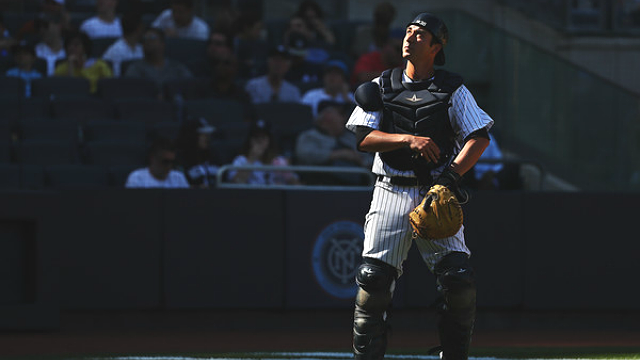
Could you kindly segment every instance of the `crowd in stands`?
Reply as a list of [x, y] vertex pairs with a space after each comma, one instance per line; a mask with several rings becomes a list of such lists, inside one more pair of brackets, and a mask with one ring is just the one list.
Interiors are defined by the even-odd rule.
[[[109, 186], [120, 187], [210, 188], [216, 185], [219, 168], [224, 165], [321, 165], [371, 168], [372, 155], [356, 151], [355, 136], [343, 127], [354, 105], [353, 90], [361, 83], [370, 80], [385, 69], [403, 65], [400, 50], [403, 29], [391, 28], [396, 13], [392, 2], [382, 2], [374, 8], [371, 21], [351, 24], [349, 38], [359, 41], [338, 41], [345, 37], [325, 19], [321, 6], [313, 0], [302, 1], [297, 11], [281, 21], [281, 31], [266, 24], [260, 13], [227, 9], [211, 20], [196, 13], [193, 0], [169, 0], [165, 9], [153, 14], [144, 13], [130, 0], [125, 12], [118, 12], [119, 0], [95, 0], [95, 14], [79, 20], [65, 6], [65, 0], [42, 0], [40, 11], [11, 32], [0, 19], [0, 87], [2, 104], [14, 104], [20, 110], [2, 112], [0, 120], [0, 172], [23, 171], [30, 165], [41, 165], [45, 187], [48, 171], [69, 169], [69, 184], [84, 185], [84, 174], [77, 168], [106, 167]], [[285, 171], [252, 171], [235, 169], [225, 174], [225, 182], [251, 184], [363, 184], [360, 175], [302, 174]], [[31, 151], [35, 141], [31, 136], [33, 125], [46, 129], [54, 123], [73, 123], [73, 156], [53, 159], [52, 140], [45, 135], [38, 138], [49, 142]], [[131, 150], [120, 157], [98, 156], [101, 142], [126, 143], [116, 151]], [[47, 160], [29, 155], [29, 151], [49, 153]], [[66, 90], [80, 81], [87, 81], [82, 90]], [[11, 79], [22, 79], [16, 91]], [[139, 136], [121, 135], [127, 131], [145, 135]]]

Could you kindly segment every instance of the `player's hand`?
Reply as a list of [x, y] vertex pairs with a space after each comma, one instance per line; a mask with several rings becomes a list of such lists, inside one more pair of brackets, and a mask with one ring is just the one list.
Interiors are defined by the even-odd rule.
[[430, 162], [437, 163], [439, 159], [440, 155], [440, 149], [433, 139], [426, 137], [414, 136], [410, 136], [409, 141], [409, 147], [417, 156], [421, 156]]

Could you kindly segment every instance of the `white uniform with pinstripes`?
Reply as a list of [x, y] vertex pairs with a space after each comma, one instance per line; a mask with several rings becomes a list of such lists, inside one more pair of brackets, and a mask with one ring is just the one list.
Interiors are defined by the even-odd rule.
[[[413, 240], [413, 230], [409, 222], [408, 214], [422, 201], [425, 190], [418, 187], [391, 185], [386, 178], [376, 182], [370, 208], [366, 218], [364, 230], [365, 234], [363, 256], [381, 260], [395, 267], [400, 275], [402, 274], [402, 265], [407, 256]], [[456, 134], [453, 160], [464, 144], [464, 139], [472, 133], [483, 128], [490, 129], [494, 121], [479, 107], [468, 89], [463, 84], [451, 95], [449, 113], [452, 128]], [[444, 256], [453, 251], [471, 253], [465, 244], [463, 231], [464, 225], [456, 235], [442, 239], [431, 239], [415, 238], [416, 245], [428, 267], [433, 271], [435, 264]], [[367, 112], [357, 106], [345, 126], [350, 130], [355, 132], [356, 126], [366, 126], [377, 130], [380, 126], [381, 112]], [[413, 171], [397, 171], [383, 162], [378, 153], [376, 153], [372, 169], [374, 174], [388, 176], [416, 177]], [[433, 178], [437, 178], [445, 166], [432, 171]], [[403, 73], [403, 81], [411, 82], [410, 78]], [[379, 78], [372, 80], [379, 83]]]

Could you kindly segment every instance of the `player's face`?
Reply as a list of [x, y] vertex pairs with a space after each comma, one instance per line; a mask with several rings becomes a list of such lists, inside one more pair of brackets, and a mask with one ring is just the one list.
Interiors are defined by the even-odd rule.
[[411, 25], [407, 27], [402, 48], [402, 54], [403, 58], [408, 60], [427, 59], [434, 59], [436, 54], [440, 50], [441, 45], [437, 43], [432, 44], [432, 34], [427, 30], [415, 25]]

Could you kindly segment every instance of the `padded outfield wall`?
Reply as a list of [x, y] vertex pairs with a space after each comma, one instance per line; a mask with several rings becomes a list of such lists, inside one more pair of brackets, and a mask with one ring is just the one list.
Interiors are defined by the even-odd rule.
[[[270, 310], [351, 308], [355, 290], [353, 276], [360, 259], [363, 220], [370, 201], [370, 191], [221, 190], [128, 190], [0, 193], [0, 289], [0, 329], [56, 328], [62, 310], [98, 310], [265, 309]], [[640, 269], [637, 259], [640, 243], [633, 241], [634, 225], [632, 207], [640, 198], [636, 195], [584, 193], [480, 192], [464, 207], [466, 232], [479, 285], [478, 308], [490, 310], [638, 310], [638, 288], [631, 285]], [[397, 285], [395, 308], [427, 308], [435, 299], [434, 279], [413, 248], [405, 267], [405, 273]], [[623, 209], [614, 213], [603, 209]]]

